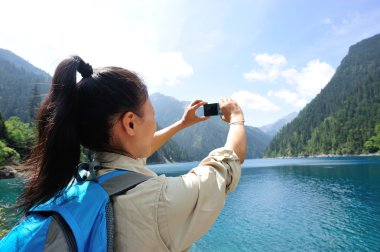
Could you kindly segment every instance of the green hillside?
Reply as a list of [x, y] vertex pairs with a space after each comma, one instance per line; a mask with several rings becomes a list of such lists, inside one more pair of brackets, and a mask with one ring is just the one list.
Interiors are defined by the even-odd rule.
[[365, 148], [365, 142], [375, 135], [375, 126], [380, 123], [380, 34], [355, 44], [350, 47], [348, 55], [342, 61], [335, 74], [331, 80], [318, 96], [309, 103], [290, 124], [286, 125], [273, 139], [266, 152], [266, 156], [270, 157], [287, 156], [303, 156], [325, 154], [357, 154], [366, 153], [370, 150]]
[[6, 119], [12, 116], [17, 116], [24, 121], [31, 121], [34, 116], [35, 110], [41, 100], [41, 96], [48, 91], [51, 78], [47, 73], [35, 67], [23, 59], [9, 51], [8, 50], [0, 49], [0, 111], [5, 119]]
[[[193, 161], [190, 157], [187, 150], [181, 147], [177, 142], [172, 139], [169, 139], [164, 146], [159, 149], [148, 158], [147, 163], [153, 163], [157, 164], [158, 163], [179, 162]], [[158, 129], [161, 129], [163, 127], [158, 126]]]

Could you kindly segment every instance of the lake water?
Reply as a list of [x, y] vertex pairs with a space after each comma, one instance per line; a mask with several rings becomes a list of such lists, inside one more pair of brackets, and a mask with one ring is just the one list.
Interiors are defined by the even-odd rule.
[[[216, 222], [207, 234], [193, 245], [190, 252], [207, 251], [361, 251], [380, 251], [380, 157], [345, 157], [343, 158], [287, 159], [268, 159], [246, 160], [243, 167], [242, 178], [236, 190], [230, 194], [225, 206]], [[5, 207], [11, 203], [19, 192], [20, 180], [0, 180], [0, 207]], [[183, 174], [198, 163], [165, 164], [149, 166], [158, 173], [165, 173], [169, 176]], [[15, 221], [7, 216], [5, 225], [10, 225]]]

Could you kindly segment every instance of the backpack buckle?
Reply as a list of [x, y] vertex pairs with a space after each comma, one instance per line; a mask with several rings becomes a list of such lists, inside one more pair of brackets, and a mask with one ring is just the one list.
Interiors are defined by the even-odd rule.
[[88, 179], [97, 182], [98, 180], [96, 175], [95, 172], [101, 169], [100, 163], [97, 161], [93, 161], [89, 163], [79, 163], [76, 169], [75, 176], [76, 181], [80, 182], [84, 181]]
[[76, 181], [81, 182], [86, 180], [88, 176], [89, 167], [89, 163], [82, 163], [78, 164], [76, 169], [75, 176]]

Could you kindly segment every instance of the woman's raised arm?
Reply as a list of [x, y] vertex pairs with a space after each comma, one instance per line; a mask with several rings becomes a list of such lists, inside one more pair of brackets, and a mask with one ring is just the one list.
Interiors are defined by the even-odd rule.
[[197, 116], [195, 113], [197, 109], [207, 103], [201, 100], [196, 100], [189, 104], [186, 108], [184, 113], [181, 119], [173, 124], [156, 132], [155, 133], [153, 139], [151, 151], [151, 155], [167, 142], [167, 141], [179, 131], [185, 128], [195, 124], [199, 122], [207, 120], [210, 117], [201, 116]]

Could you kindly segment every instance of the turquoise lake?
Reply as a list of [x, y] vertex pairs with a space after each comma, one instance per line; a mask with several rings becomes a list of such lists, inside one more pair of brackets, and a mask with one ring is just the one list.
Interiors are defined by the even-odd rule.
[[[246, 160], [243, 166], [242, 176], [239, 185], [235, 191], [231, 193], [218, 219], [211, 229], [191, 247], [191, 252], [206, 251], [380, 251], [380, 157], [340, 157], [338, 158], [278, 159], [260, 159]], [[10, 206], [20, 191], [21, 179], [0, 180], [0, 207], [5, 208]], [[173, 176], [184, 173], [198, 164], [197, 162], [163, 165], [155, 165], [149, 166], [159, 174], [164, 173], [168, 176]], [[1, 228], [12, 225], [15, 221], [14, 217], [8, 213], [4, 218], [5, 222]]]

